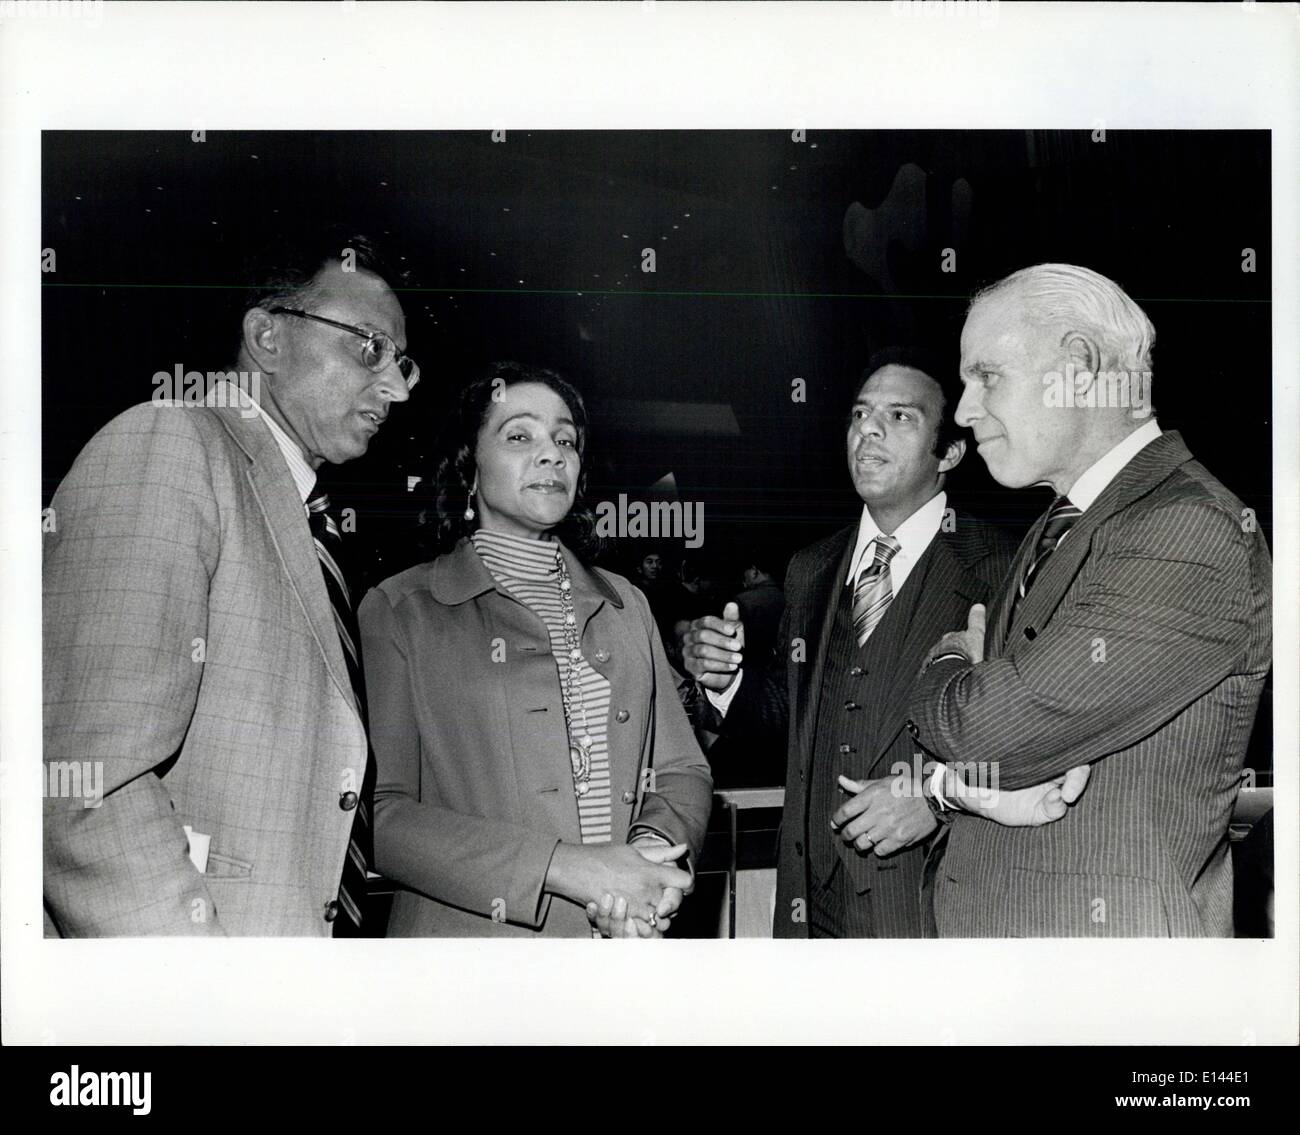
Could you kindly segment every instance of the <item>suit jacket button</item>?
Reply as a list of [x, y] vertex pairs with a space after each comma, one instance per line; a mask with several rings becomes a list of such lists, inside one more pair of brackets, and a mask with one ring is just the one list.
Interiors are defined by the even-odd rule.
[[636, 794], [633, 790], [626, 790], [621, 795], [621, 799], [624, 804], [630, 804], [635, 802]]
[[858, 703], [850, 699], [844, 703], [844, 707], [845, 711], [850, 711], [857, 710], [859, 707]]
[[624, 709], [617, 711], [615, 718], [618, 723], [624, 723], [628, 721], [630, 715], [628, 711]]
[[323, 918], [327, 923], [331, 923], [336, 919], [339, 909], [339, 903], [335, 900], [330, 900], [324, 904]]
[[601, 663], [605, 663], [609, 661], [610, 657], [609, 651], [602, 648], [595, 651], [594, 656], [595, 661]]
[[843, 755], [847, 755], [856, 751], [854, 747], [846, 743], [841, 743], [838, 748], [839, 752]]
[[802, 856], [803, 854], [803, 845], [801, 841], [796, 841], [794, 846], [797, 855]]
[[865, 675], [865, 670], [860, 666], [854, 665], [849, 671], [849, 675], [853, 677], [859, 677]]
[[906, 727], [908, 731], [914, 738], [919, 736], [919, 729], [913, 720], [909, 718], [906, 722]]
[[342, 810], [347, 811], [353, 810], [357, 805], [358, 801], [358, 796], [356, 792], [352, 791], [345, 791], [339, 795], [339, 806]]

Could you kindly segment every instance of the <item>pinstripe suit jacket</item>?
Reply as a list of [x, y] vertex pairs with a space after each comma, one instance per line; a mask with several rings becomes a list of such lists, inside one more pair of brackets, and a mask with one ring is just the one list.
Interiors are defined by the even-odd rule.
[[1042, 568], [1011, 619], [1010, 596], [1043, 527], [1040, 519], [1020, 548], [1008, 588], [988, 615], [984, 663], [941, 662], [931, 668], [918, 688], [911, 713], [920, 743], [943, 759], [996, 762], [1000, 789], [1035, 785], [1082, 763], [1093, 765], [1087, 791], [1063, 819], [1041, 828], [1008, 828], [971, 815], [955, 819], [936, 878], [935, 912], [940, 936], [1203, 936], [1232, 934], [1232, 874], [1226, 835], [1254, 715], [1271, 656], [1270, 553], [1237, 499], [1193, 459], [1177, 433], [1166, 433], [1140, 451], [1105, 489]]
[[[810, 774], [824, 668], [832, 628], [859, 527], [855, 524], [795, 554], [786, 577], [787, 606], [777, 640], [781, 652], [775, 664], [744, 678], [722, 728], [778, 731], [788, 737], [785, 805], [779, 843], [777, 891], [773, 931], [775, 937], [808, 937], [807, 921], [794, 916], [798, 900], [807, 898], [806, 828], [812, 823], [825, 827], [830, 817], [808, 817]], [[892, 636], [883, 647], [890, 660], [893, 680], [882, 722], [873, 737], [858, 740], [856, 754], [845, 759], [844, 774], [860, 779], [888, 776], [895, 762], [911, 762], [915, 747], [904, 728], [911, 689], [928, 648], [945, 632], [964, 627], [971, 604], [987, 601], [1002, 582], [1010, 563], [1012, 543], [1000, 530], [959, 511], [953, 532], [940, 531], [894, 601], [908, 617], [883, 621], [876, 633]], [[844, 846], [839, 854], [858, 894], [870, 893], [871, 917], [876, 937], [921, 937], [926, 931], [920, 895], [925, 844], [883, 858]], [[791, 643], [796, 637], [804, 639], [806, 651], [800, 660], [790, 658]]]
[[[353, 815], [340, 807], [340, 791], [360, 786], [366, 762], [366, 742], [300, 496], [267, 425], [234, 407], [142, 405], [115, 418], [88, 443], [54, 497], [57, 532], [46, 536], [44, 571], [45, 761], [103, 762], [103, 805], [87, 809], [79, 799], [47, 798], [44, 831], [45, 932], [67, 936], [216, 934], [324, 936], [323, 905], [336, 896]], [[190, 860], [185, 826], [212, 838], [203, 875]]]

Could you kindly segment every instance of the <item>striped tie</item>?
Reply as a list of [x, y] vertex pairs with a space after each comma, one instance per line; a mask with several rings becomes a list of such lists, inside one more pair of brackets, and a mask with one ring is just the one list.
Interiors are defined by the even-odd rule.
[[889, 563], [901, 547], [900, 542], [888, 534], [874, 538], [875, 552], [873, 562], [861, 572], [856, 582], [853, 601], [853, 618], [856, 638], [859, 648], [863, 646], [883, 616], [893, 597]]
[[1038, 571], [1083, 512], [1062, 495], [1056, 498], [1048, 512], [1046, 521], [1033, 555], [1021, 577], [1009, 614], [1006, 626], [1008, 631]]
[[[346, 580], [339, 566], [342, 547], [340, 530], [329, 512], [329, 497], [318, 487], [307, 502], [308, 520], [332, 609], [349, 676], [364, 722], [366, 718], [365, 693], [358, 648], [359, 632]], [[363, 913], [360, 904], [366, 894], [367, 865], [373, 858], [370, 808], [374, 790], [375, 764], [368, 750], [367, 765], [360, 794], [356, 800], [354, 820], [338, 894], [338, 915], [333, 924], [334, 937], [359, 937]]]
[[1068, 531], [1082, 514], [1082, 510], [1072, 504], [1065, 495], [1057, 497], [1049, 510], [1046, 522], [1037, 544], [1034, 555], [1028, 564], [1021, 578], [1017, 599], [1022, 600], [1027, 593], [1038, 570], [1057, 547]]

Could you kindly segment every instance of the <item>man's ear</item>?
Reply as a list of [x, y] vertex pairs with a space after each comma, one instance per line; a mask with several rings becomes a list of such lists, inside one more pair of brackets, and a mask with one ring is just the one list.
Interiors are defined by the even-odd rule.
[[1096, 380], [1102, 361], [1100, 349], [1094, 340], [1080, 332], [1071, 332], [1064, 338], [1062, 345], [1066, 356], [1067, 368], [1067, 381], [1069, 372], [1073, 374], [1073, 391], [1076, 398], [1085, 395]]
[[281, 366], [286, 346], [281, 336], [281, 329], [274, 318], [263, 309], [255, 307], [245, 312], [242, 322], [242, 340], [244, 349], [260, 371], [265, 374], [274, 374]]
[[940, 474], [946, 474], [958, 465], [964, 456], [966, 449], [966, 440], [958, 438], [951, 442], [939, 464], [938, 470]]

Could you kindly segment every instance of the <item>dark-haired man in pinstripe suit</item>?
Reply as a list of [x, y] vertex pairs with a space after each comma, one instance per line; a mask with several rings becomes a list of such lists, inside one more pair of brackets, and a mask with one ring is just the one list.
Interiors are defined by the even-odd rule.
[[1091, 776], [1072, 775], [1065, 814], [1052, 825], [1018, 827], [1005, 810], [996, 824], [980, 816], [986, 796], [968, 791], [961, 770], [940, 766], [926, 786], [934, 805], [951, 826], [935, 883], [935, 915], [941, 936], [1226, 936], [1232, 933], [1232, 880], [1227, 831], [1260, 692], [1270, 665], [1270, 556], [1252, 513], [1150, 417], [1150, 352], [1155, 332], [1145, 314], [1114, 282], [1085, 268], [1045, 263], [1016, 273], [975, 297], [962, 333], [961, 374], [965, 389], [955, 417], [971, 430], [992, 476], [1010, 488], [1050, 483], [1058, 499], [1023, 541], [1006, 586], [988, 611], [974, 607], [967, 630], [946, 634], [932, 649], [912, 701], [910, 731], [938, 759], [993, 770], [1002, 795], [1087, 764]]

